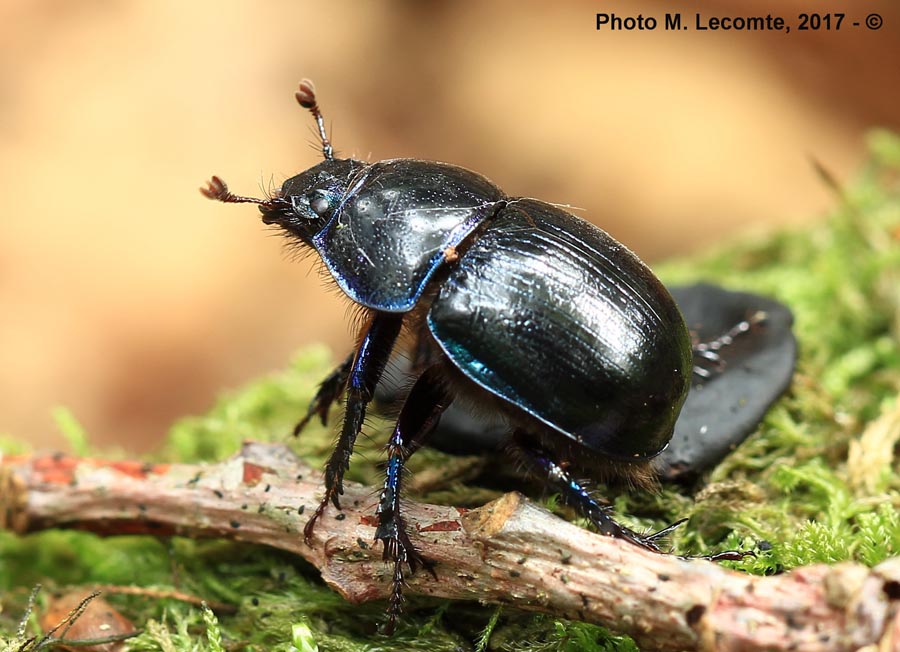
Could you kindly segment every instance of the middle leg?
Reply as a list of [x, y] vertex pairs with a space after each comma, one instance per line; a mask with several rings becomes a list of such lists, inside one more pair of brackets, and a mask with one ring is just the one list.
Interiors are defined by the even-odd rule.
[[384, 485], [377, 510], [378, 523], [374, 539], [383, 541], [385, 561], [393, 562], [392, 588], [385, 631], [392, 632], [403, 603], [402, 589], [404, 582], [404, 564], [412, 574], [421, 566], [434, 573], [431, 563], [420, 555], [410, 540], [401, 511], [400, 498], [404, 466], [409, 457], [420, 448], [436, 426], [442, 414], [453, 400], [445, 384], [442, 365], [438, 363], [428, 367], [416, 381], [403, 406], [387, 447], [389, 454]]

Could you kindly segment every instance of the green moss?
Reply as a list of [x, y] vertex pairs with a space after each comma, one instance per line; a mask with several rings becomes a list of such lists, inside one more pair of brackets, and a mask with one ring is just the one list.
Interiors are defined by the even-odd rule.
[[89, 451], [89, 445], [87, 432], [70, 410], [64, 407], [57, 407], [53, 409], [52, 414], [57, 426], [67, 441], [71, 450], [74, 455], [83, 456], [87, 455]]
[[[836, 208], [826, 221], [771, 235], [746, 237], [715, 252], [659, 266], [656, 271], [670, 284], [705, 280], [775, 296], [793, 308], [801, 353], [792, 391], [775, 405], [753, 436], [689, 494], [668, 488], [657, 494], [608, 493], [626, 522], [637, 528], [659, 528], [684, 515], [691, 518], [671, 539], [676, 551], [695, 554], [730, 548], [758, 548], [759, 555], [734, 565], [749, 573], [767, 574], [809, 563], [852, 559], [871, 565], [900, 552], [900, 486], [893, 449], [900, 439], [900, 195], [900, 139], [887, 132], [873, 132], [869, 138], [871, 161], [855, 182], [840, 189], [824, 171], [822, 180], [835, 188]], [[148, 625], [132, 650], [461, 650], [635, 650], [634, 643], [598, 627], [515, 611], [410, 598], [408, 613], [395, 637], [386, 639], [375, 634], [383, 604], [351, 606], [322, 585], [315, 570], [300, 560], [276, 551], [232, 543], [126, 537], [103, 539], [77, 532], [47, 532], [22, 538], [0, 533], [0, 588], [5, 596], [0, 631], [10, 636], [33, 584], [130, 583], [182, 590], [205, 598], [240, 605], [236, 615], [212, 614], [176, 601], [110, 597], [136, 621]], [[223, 397], [205, 416], [186, 418], [174, 427], [159, 459], [191, 461], [222, 459], [232, 454], [244, 439], [289, 441], [302, 456], [321, 466], [331, 449], [332, 430], [313, 423], [296, 441], [288, 433], [334, 359], [320, 346], [300, 353], [286, 369]], [[475, 458], [451, 458], [434, 451], [421, 451], [410, 463], [421, 499], [479, 505], [498, 492], [472, 485], [482, 462]], [[385, 423], [372, 419], [347, 479], [373, 484], [380, 482], [378, 463], [385, 437]], [[83, 448], [84, 433], [70, 414], [58, 412], [60, 427]], [[570, 517], [551, 497], [545, 504]], [[4, 438], [3, 451], [22, 449]]]

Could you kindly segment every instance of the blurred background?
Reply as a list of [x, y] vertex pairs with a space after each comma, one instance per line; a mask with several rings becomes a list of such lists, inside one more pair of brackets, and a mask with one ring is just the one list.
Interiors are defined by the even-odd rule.
[[[218, 392], [285, 364], [292, 352], [313, 342], [325, 342], [341, 357], [353, 338], [345, 326], [346, 302], [324, 287], [312, 260], [290, 262], [251, 207], [221, 205], [203, 199], [196, 189], [212, 174], [219, 174], [236, 193], [258, 195], [320, 160], [311, 121], [291, 97], [300, 77], [313, 78], [338, 153], [371, 160], [406, 156], [444, 160], [482, 172], [510, 193], [571, 205], [650, 261], [703, 250], [717, 242], [816, 219], [835, 201], [809, 162], [815, 158], [840, 180], [850, 178], [865, 158], [864, 133], [870, 126], [900, 127], [900, 2], [819, 0], [578, 1], [559, 3], [516, 0], [485, 2], [224, 1], [2, 0], [0, 10], [0, 432], [31, 441], [37, 447], [65, 447], [50, 414], [56, 405], [68, 406], [98, 444], [117, 443], [136, 453], [154, 447], [174, 418], [207, 409]], [[597, 32], [596, 11], [658, 17], [675, 10], [720, 15], [781, 14], [795, 24], [799, 11], [847, 12], [841, 32]], [[879, 32], [848, 25], [874, 10], [885, 18]]]

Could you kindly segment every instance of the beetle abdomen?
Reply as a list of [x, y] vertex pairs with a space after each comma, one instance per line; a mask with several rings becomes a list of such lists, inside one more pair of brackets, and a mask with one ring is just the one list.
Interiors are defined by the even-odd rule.
[[607, 456], [643, 460], [659, 453], [668, 442], [689, 386], [692, 365], [690, 336], [675, 302], [654, 275], [633, 253], [599, 229], [551, 205], [531, 199], [515, 200], [495, 216], [459, 261], [428, 312], [428, 325], [438, 343], [456, 366], [474, 382], [560, 432]]

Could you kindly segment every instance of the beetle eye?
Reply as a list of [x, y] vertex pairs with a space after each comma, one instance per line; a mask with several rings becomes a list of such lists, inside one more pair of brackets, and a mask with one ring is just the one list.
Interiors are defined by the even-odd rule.
[[310, 207], [317, 215], [322, 216], [328, 211], [330, 204], [328, 200], [325, 196], [319, 195], [311, 199], [310, 203]]

